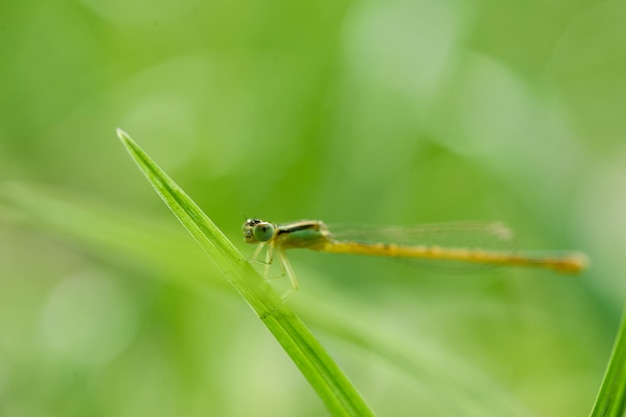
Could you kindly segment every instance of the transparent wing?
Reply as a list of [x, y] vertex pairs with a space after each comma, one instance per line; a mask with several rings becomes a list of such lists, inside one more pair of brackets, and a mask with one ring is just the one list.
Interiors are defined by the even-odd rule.
[[[404, 246], [434, 246], [459, 249], [493, 251], [505, 254], [515, 254], [518, 250], [516, 240], [512, 231], [504, 224], [497, 222], [460, 222], [458, 223], [430, 224], [423, 225], [383, 227], [373, 226], [367, 226], [349, 227], [340, 225], [329, 228], [332, 239], [339, 241], [354, 242], [369, 244], [392, 244]], [[448, 260], [426, 259], [394, 258], [406, 263], [414, 264], [423, 267], [451, 272], [468, 272], [489, 270], [498, 267], [494, 265]]]

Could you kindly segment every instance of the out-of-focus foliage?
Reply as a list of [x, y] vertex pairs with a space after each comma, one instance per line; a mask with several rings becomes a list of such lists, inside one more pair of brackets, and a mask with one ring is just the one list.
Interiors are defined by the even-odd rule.
[[330, 223], [405, 224], [469, 220], [502, 220], [516, 229], [520, 247], [531, 249], [580, 249], [591, 255], [592, 269], [576, 279], [533, 270], [506, 270], [487, 274], [455, 275], [416, 269], [384, 260], [294, 252], [291, 257], [303, 289], [291, 302], [380, 415], [484, 415], [485, 411], [513, 410], [521, 416], [585, 416], [590, 410], [610, 352], [626, 288], [622, 274], [626, 239], [626, 7], [622, 2], [548, 1], [529, 2], [404, 0], [355, 2], [221, 1], [83, 1], [39, 2], [29, 0], [0, 3], [0, 415], [303, 416], [327, 415], [312, 390], [247, 306], [238, 299], [140, 176], [115, 137], [115, 127], [127, 129], [229, 236], [238, 242], [243, 216], [259, 216], [276, 222], [318, 217]]

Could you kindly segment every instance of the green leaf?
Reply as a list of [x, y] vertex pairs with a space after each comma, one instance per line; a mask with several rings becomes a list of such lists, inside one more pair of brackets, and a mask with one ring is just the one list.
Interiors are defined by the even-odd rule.
[[[0, 215], [40, 230], [47, 230], [65, 237], [84, 251], [87, 247], [92, 255], [145, 266], [155, 279], [164, 279], [198, 293], [221, 293], [225, 296], [236, 296], [227, 281], [206, 264], [210, 261], [188, 236], [176, 230], [176, 226], [131, 210], [66, 189], [21, 182], [0, 182]], [[373, 363], [383, 364], [399, 378], [405, 377], [414, 382], [416, 396], [427, 397], [429, 402], [441, 408], [442, 415], [531, 417], [536, 416], [507, 390], [455, 352], [423, 332], [417, 339], [412, 337], [404, 338], [402, 329], [388, 329], [384, 332], [377, 331], [368, 318], [369, 304], [351, 303], [349, 310], [345, 308], [345, 297], [328, 288], [313, 294], [309, 289], [298, 294], [298, 313], [316, 330], [343, 344], [352, 353], [365, 355]]]
[[212, 259], [228, 280], [257, 314], [294, 362], [322, 400], [331, 414], [335, 416], [374, 416], [373, 412], [345, 375], [306, 327], [274, 290], [251, 266], [245, 258], [208, 217], [178, 185], [123, 131], [118, 129], [118, 136], [139, 168], [166, 204], [204, 250]]
[[626, 309], [623, 314], [621, 324], [602, 384], [590, 416], [593, 417], [622, 417], [626, 408]]

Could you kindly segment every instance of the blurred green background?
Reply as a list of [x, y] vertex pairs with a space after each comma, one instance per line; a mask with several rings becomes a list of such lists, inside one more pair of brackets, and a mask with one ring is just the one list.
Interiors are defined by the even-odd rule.
[[538, 0], [514, 2], [433, 0], [347, 1], [69, 1], [8, 1], [0, 6], [0, 416], [324, 416], [327, 411], [287, 356], [151, 190], [114, 135], [116, 126], [127, 130], [249, 256], [239, 232], [246, 215], [280, 222], [308, 218], [348, 224], [406, 224], [474, 220], [501, 220], [516, 230], [520, 246], [529, 249], [580, 249], [591, 255], [592, 269], [575, 279], [544, 271], [515, 270], [465, 275], [437, 273], [377, 259], [295, 252], [290, 256], [302, 288], [291, 303], [381, 416], [450, 415], [587, 416], [597, 392], [615, 335], [625, 293], [623, 258], [626, 248], [626, 4], [618, 2]]

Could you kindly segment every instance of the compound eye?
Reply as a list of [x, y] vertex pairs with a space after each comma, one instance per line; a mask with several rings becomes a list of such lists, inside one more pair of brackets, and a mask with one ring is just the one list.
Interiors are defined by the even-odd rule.
[[265, 242], [271, 239], [274, 235], [274, 227], [271, 223], [267, 222], [260, 222], [254, 226], [253, 230], [253, 234], [256, 240], [260, 242]]

